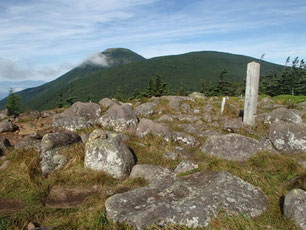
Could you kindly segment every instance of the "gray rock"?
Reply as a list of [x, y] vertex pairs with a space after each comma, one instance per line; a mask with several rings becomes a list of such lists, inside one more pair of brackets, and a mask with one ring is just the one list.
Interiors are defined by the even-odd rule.
[[167, 125], [155, 122], [151, 120], [144, 118], [145, 119], [141, 119], [140, 122], [137, 127], [136, 132], [136, 136], [141, 137], [143, 137], [150, 134], [159, 136], [163, 137], [166, 141], [170, 141], [172, 138], [172, 133], [170, 129]]
[[242, 118], [226, 118], [223, 125], [223, 129], [226, 131], [231, 132], [236, 132], [243, 128], [247, 127], [248, 125], [242, 122]]
[[298, 114], [291, 110], [283, 108], [279, 108], [281, 109], [276, 109], [269, 113], [264, 115], [264, 123], [268, 123], [269, 124], [282, 121], [283, 122], [302, 123], [302, 119]]
[[184, 102], [181, 106], [181, 111], [185, 113], [190, 113], [192, 109], [190, 105], [191, 104], [185, 103]]
[[190, 97], [180, 96], [163, 96], [162, 99], [164, 99], [168, 100], [168, 104], [170, 108], [178, 111], [180, 110], [180, 106], [181, 102], [186, 101], [186, 100], [189, 101], [194, 101], [194, 99]]
[[0, 120], [2, 120], [8, 118], [9, 114], [8, 115], [8, 110], [6, 109], [2, 110], [0, 110]]
[[173, 141], [175, 141], [179, 143], [183, 144], [189, 147], [198, 147], [200, 144], [200, 142], [194, 137], [190, 135], [180, 132], [173, 132], [172, 137]]
[[166, 121], [168, 121], [172, 122], [174, 120], [172, 115], [166, 114], [163, 115], [159, 118], [156, 120], [160, 122]]
[[75, 131], [78, 129], [82, 129], [90, 127], [100, 116], [102, 111], [99, 105], [95, 103], [94, 103], [75, 102], [70, 108], [66, 109], [63, 113], [57, 114], [53, 116], [53, 127], [56, 128], [63, 128], [71, 131]]
[[0, 156], [1, 156], [8, 153], [9, 151], [9, 147], [10, 149], [11, 145], [8, 139], [4, 138], [1, 138], [0, 136]]
[[167, 152], [163, 154], [163, 157], [167, 159], [173, 160], [177, 160], [178, 158], [178, 154], [174, 152]]
[[106, 128], [110, 128], [118, 132], [127, 131], [132, 129], [136, 129], [137, 123], [138, 125], [138, 120], [130, 104], [126, 103], [125, 104], [119, 105], [113, 105], [106, 113], [106, 114], [99, 118], [98, 121], [99, 124]]
[[131, 191], [114, 195], [106, 200], [105, 205], [108, 217], [116, 222], [121, 222], [130, 224], [139, 229], [143, 229], [154, 224], [164, 227], [171, 224], [175, 224], [194, 228], [207, 226], [217, 215], [221, 210], [226, 211], [233, 215], [240, 214], [246, 215], [252, 217], [257, 217], [267, 210], [267, 200], [261, 190], [244, 181], [237, 177], [225, 172], [212, 172], [208, 173], [197, 173], [182, 177], [174, 178], [170, 177], [157, 183], [152, 183], [147, 186]]
[[277, 150], [290, 153], [291, 152], [301, 152], [306, 153], [306, 125], [304, 124], [286, 123], [275, 123], [270, 126], [269, 133], [269, 138]]
[[302, 110], [306, 110], [306, 100], [305, 102], [301, 102], [297, 104], [297, 108]]
[[89, 138], [89, 134], [85, 133], [83, 133], [79, 135], [82, 141], [82, 143], [86, 143], [87, 142]]
[[173, 115], [172, 118], [176, 119], [182, 122], [196, 122], [202, 119], [201, 118], [200, 116], [183, 114], [181, 115]]
[[273, 100], [270, 98], [266, 97], [264, 98], [258, 103], [258, 107], [262, 108], [263, 109], [270, 109], [275, 108], [275, 104]]
[[113, 100], [109, 98], [103, 98], [103, 99], [99, 101], [99, 103], [103, 108], [107, 109], [113, 106], [114, 105], [120, 105], [118, 104], [120, 103], [115, 100]]
[[304, 168], [306, 168], [306, 159], [299, 159], [298, 162], [298, 164], [302, 166]]
[[0, 166], [0, 170], [3, 170], [7, 168], [10, 163], [10, 161], [9, 160], [5, 160]]
[[158, 104], [154, 102], [149, 102], [142, 104], [138, 105], [135, 109], [135, 113], [137, 116], [148, 117], [152, 116], [154, 114], [154, 110], [152, 109]]
[[190, 160], [186, 160], [182, 161], [175, 169], [174, 172], [176, 175], [190, 171], [198, 168], [199, 166], [194, 162]]
[[47, 134], [42, 138], [41, 145], [41, 152], [43, 153], [54, 148], [55, 148], [68, 145], [74, 143], [78, 142], [81, 140], [79, 136], [76, 133], [67, 131], [68, 132], [60, 133], [53, 133]]
[[135, 165], [132, 170], [130, 176], [130, 178], [142, 178], [148, 181], [149, 183], [158, 181], [165, 178], [169, 177], [172, 174], [170, 170], [166, 168], [161, 167], [156, 165], [144, 164], [138, 164], [140, 165]]
[[194, 99], [202, 99], [202, 100], [206, 98], [204, 94], [198, 92], [194, 92], [188, 95], [188, 96]]
[[103, 171], [109, 174], [115, 178], [124, 178], [129, 175], [132, 168], [135, 164], [134, 156], [132, 153], [124, 143], [121, 136], [115, 133], [108, 132], [108, 134], [102, 130], [94, 130], [90, 135], [88, 141], [85, 146], [85, 158], [84, 163], [85, 167], [95, 170], [99, 171]]
[[206, 130], [202, 131], [199, 135], [199, 136], [207, 138], [211, 136], [221, 136], [223, 135], [219, 132], [214, 130]]
[[266, 141], [261, 141], [251, 138], [247, 137], [237, 134], [228, 134], [221, 136], [212, 135], [214, 136], [209, 136], [205, 143], [201, 146], [201, 151], [206, 154], [224, 159], [232, 161], [246, 161], [253, 155], [260, 151], [275, 151], [270, 143]]
[[292, 219], [295, 223], [295, 224], [301, 228], [301, 229], [306, 230], [306, 193], [304, 190], [298, 189], [293, 189], [285, 196], [284, 207], [284, 215], [288, 218]]
[[32, 136], [28, 136], [24, 138], [17, 143], [14, 147], [16, 149], [35, 149], [38, 153], [40, 150], [41, 144], [41, 140], [36, 138], [30, 137]]
[[62, 169], [68, 162], [68, 158], [65, 156], [60, 154], [60, 152], [61, 148], [55, 148], [44, 152], [41, 154], [42, 158], [41, 165], [42, 174], [45, 176], [56, 170]]
[[12, 121], [8, 120], [3, 120], [5, 121], [0, 122], [0, 133], [7, 132], [13, 132], [17, 130], [18, 128]]
[[183, 148], [179, 146], [175, 146], [173, 149], [173, 151], [179, 155], [182, 159], [187, 159], [189, 157], [190, 153]]

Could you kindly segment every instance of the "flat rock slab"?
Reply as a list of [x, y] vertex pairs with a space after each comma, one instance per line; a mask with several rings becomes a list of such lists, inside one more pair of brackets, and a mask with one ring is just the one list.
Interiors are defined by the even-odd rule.
[[24, 204], [22, 202], [14, 200], [12, 200], [8, 198], [4, 197], [0, 197], [0, 216], [3, 215], [11, 215], [15, 213], [24, 208]]
[[51, 190], [46, 200], [46, 201], [45, 205], [49, 207], [56, 208], [71, 208], [80, 206], [84, 201], [85, 199], [94, 194], [98, 191], [97, 190], [93, 188], [87, 188], [77, 187], [65, 188], [58, 186], [54, 186]]
[[194, 228], [207, 226], [218, 213], [222, 210], [228, 211], [232, 214], [242, 214], [254, 217], [261, 215], [267, 208], [267, 200], [261, 190], [244, 181], [237, 177], [225, 172], [212, 172], [208, 173], [196, 173], [185, 177], [171, 178], [166, 179], [135, 190], [115, 195], [107, 199], [105, 204], [108, 217], [117, 222], [127, 223], [139, 229], [143, 229], [154, 224], [161, 226], [165, 226], [171, 224], [175, 224]]

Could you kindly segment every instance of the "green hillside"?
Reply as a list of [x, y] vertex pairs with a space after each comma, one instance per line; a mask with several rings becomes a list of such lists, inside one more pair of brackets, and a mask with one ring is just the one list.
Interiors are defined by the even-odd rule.
[[[56, 107], [58, 96], [62, 91], [64, 99], [68, 97], [69, 85], [71, 83], [73, 90], [73, 95], [77, 100], [86, 101], [89, 97], [93, 101], [97, 101], [104, 97], [109, 97], [115, 94], [117, 88], [120, 87], [125, 95], [130, 96], [135, 89], [143, 90], [146, 86], [149, 78], [159, 73], [162, 77], [164, 82], [169, 83], [172, 91], [176, 92], [181, 82], [183, 82], [185, 88], [189, 90], [199, 90], [201, 81], [204, 80], [208, 83], [215, 84], [218, 80], [219, 76], [223, 69], [227, 69], [230, 81], [235, 82], [241, 81], [245, 79], [247, 63], [253, 61], [261, 62], [261, 73], [262, 75], [270, 71], [281, 72], [282, 66], [258, 60], [250, 57], [219, 52], [206, 51], [200, 52], [193, 52], [185, 54], [152, 58], [147, 60], [131, 51], [124, 49], [110, 49], [103, 52], [109, 52], [108, 56], [120, 61], [114, 61], [115, 64], [108, 68], [104, 68], [91, 65], [82, 65], [74, 69], [55, 80], [39, 87], [24, 90], [19, 93], [22, 98], [22, 103], [26, 109], [37, 109], [42, 110]], [[4, 106], [5, 102], [1, 101], [0, 106]]]

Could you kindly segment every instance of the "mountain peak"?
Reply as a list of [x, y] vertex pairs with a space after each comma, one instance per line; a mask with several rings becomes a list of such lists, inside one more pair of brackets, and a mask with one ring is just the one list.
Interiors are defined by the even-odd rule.
[[102, 52], [94, 54], [89, 58], [82, 64], [83, 68], [85, 66], [91, 65], [98, 66], [103, 68], [107, 68], [130, 63], [145, 60], [145, 58], [138, 54], [128, 49], [124, 48], [108, 48]]

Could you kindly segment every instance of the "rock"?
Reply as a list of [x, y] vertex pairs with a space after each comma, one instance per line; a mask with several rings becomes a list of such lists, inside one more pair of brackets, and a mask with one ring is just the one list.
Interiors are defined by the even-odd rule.
[[27, 112], [19, 115], [17, 118], [17, 121], [21, 121], [20, 122], [24, 121], [28, 121], [32, 120], [37, 119], [40, 117], [41, 117], [41, 113], [39, 111], [35, 110], [31, 110]]
[[55, 148], [68, 145], [74, 143], [78, 142], [81, 140], [79, 136], [76, 133], [67, 131], [68, 132], [60, 133], [53, 133], [47, 134], [42, 138], [41, 145], [41, 152], [44, 153], [47, 151], [52, 149]]
[[8, 110], [6, 109], [2, 110], [0, 110], [0, 120], [7, 119], [9, 117]]
[[86, 143], [87, 142], [89, 138], [89, 134], [85, 133], [83, 133], [79, 135], [82, 141], [82, 143]]
[[180, 132], [173, 132], [172, 136], [173, 140], [177, 142], [185, 145], [189, 147], [198, 147], [200, 144], [200, 142], [194, 137], [190, 135]]
[[165, 114], [163, 115], [159, 118], [156, 120], [159, 122], [166, 121], [173, 122], [173, 120], [174, 120], [172, 115]]
[[202, 100], [206, 98], [204, 94], [198, 92], [194, 92], [188, 95], [188, 96], [194, 99], [202, 99]]
[[110, 133], [106, 134], [103, 130], [94, 130], [90, 135], [88, 141], [85, 146], [85, 158], [84, 163], [85, 167], [95, 170], [104, 171], [114, 177], [119, 179], [124, 178], [129, 175], [132, 168], [135, 164], [134, 156], [122, 140], [122, 137], [115, 133]]
[[298, 164], [302, 166], [304, 168], [306, 168], [306, 159], [299, 159], [298, 162]]
[[99, 124], [106, 128], [110, 128], [118, 132], [127, 131], [132, 129], [136, 129], [137, 123], [138, 125], [138, 120], [130, 104], [126, 103], [125, 104], [119, 105], [113, 105], [106, 113], [106, 114], [99, 118], [98, 121]]
[[221, 210], [229, 212], [231, 215], [241, 214], [253, 217], [257, 217], [267, 210], [267, 200], [262, 191], [237, 177], [225, 172], [211, 172], [209, 173], [196, 173], [187, 176], [174, 178], [170, 177], [156, 183], [152, 183], [147, 186], [131, 191], [114, 195], [106, 200], [105, 205], [108, 218], [112, 219], [114, 222], [127, 223], [139, 229], [143, 229], [152, 225], [156, 224], [163, 228], [168, 225], [173, 224], [195, 228], [207, 226], [217, 215]]
[[183, 103], [181, 106], [181, 111], [183, 111], [185, 113], [190, 113], [192, 109], [191, 108], [190, 104], [186, 103]]
[[174, 152], [178, 154], [181, 158], [186, 159], [189, 157], [190, 153], [189, 153], [183, 148], [179, 146], [175, 146], [173, 150]]
[[290, 153], [291, 152], [301, 152], [306, 153], [306, 125], [304, 124], [286, 123], [275, 123], [270, 126], [269, 133], [269, 138], [277, 150]]
[[135, 113], [137, 116], [148, 117], [153, 115], [154, 114], [154, 110], [152, 109], [158, 104], [154, 102], [148, 102], [137, 106], [135, 109]]
[[223, 125], [223, 129], [226, 131], [231, 132], [236, 132], [243, 128], [248, 127], [248, 125], [242, 122], [242, 118], [226, 118]]
[[302, 102], [301, 102], [297, 104], [297, 108], [302, 110], [306, 110], [306, 101]]
[[41, 142], [41, 140], [36, 138], [34, 138], [30, 136], [26, 136], [26, 137], [19, 141], [14, 147], [16, 149], [34, 149], [38, 152], [40, 152]]
[[194, 101], [194, 99], [190, 97], [180, 96], [163, 96], [162, 99], [164, 99], [168, 100], [168, 104], [170, 108], [178, 111], [180, 110], [180, 103], [187, 100], [188, 101]]
[[206, 131], [203, 131], [198, 135], [205, 138], [207, 138], [211, 136], [221, 136], [223, 135], [219, 132], [214, 130], [204, 130]]
[[7, 132], [13, 132], [17, 130], [18, 128], [12, 121], [8, 120], [3, 120], [5, 121], [0, 122], [0, 133]]
[[166, 141], [170, 141], [172, 138], [172, 133], [170, 129], [167, 125], [155, 122], [151, 120], [144, 118], [145, 119], [141, 119], [140, 122], [137, 127], [136, 132], [136, 136], [141, 137], [143, 137], [149, 134], [155, 135], [163, 137]]
[[120, 104], [116, 101], [109, 98], [103, 98], [103, 99], [99, 101], [99, 103], [103, 108], [107, 109], [113, 106], [114, 105], [118, 105]]
[[264, 123], [268, 123], [269, 124], [282, 121], [283, 122], [302, 123], [303, 121], [301, 117], [297, 114], [291, 110], [283, 108], [279, 108], [281, 109], [276, 109], [269, 113], [264, 115], [263, 121]]
[[60, 154], [60, 152], [61, 148], [55, 148], [47, 151], [43, 152], [42, 151], [41, 157], [42, 155], [41, 167], [42, 173], [45, 177], [46, 176], [55, 170], [58, 170], [63, 168], [68, 162], [68, 158], [65, 156]]
[[99, 105], [100, 104], [93, 103], [75, 102], [70, 108], [66, 109], [63, 113], [57, 114], [53, 116], [53, 127], [56, 128], [63, 128], [71, 131], [75, 131], [78, 129], [82, 129], [90, 127], [100, 116], [102, 111]]
[[167, 152], [163, 154], [163, 157], [167, 159], [173, 160], [177, 160], [178, 158], [178, 154], [174, 152]]
[[5, 160], [0, 166], [0, 170], [2, 170], [6, 168], [7, 168], [10, 163], [10, 161], [9, 160]]
[[0, 136], [0, 156], [7, 154], [9, 151], [9, 147], [10, 149], [11, 145], [8, 139], [4, 138], [1, 138]]
[[201, 151], [206, 154], [224, 159], [232, 161], [247, 161], [250, 157], [258, 152], [263, 151], [275, 151], [270, 143], [266, 141], [261, 141], [248, 137], [243, 136], [238, 134], [226, 134], [228, 135], [218, 136], [220, 135], [209, 136], [205, 143], [201, 146]]
[[274, 101], [270, 98], [266, 97], [264, 98], [259, 102], [258, 107], [261, 107], [263, 109], [270, 109], [275, 108], [275, 106]]
[[184, 130], [186, 132], [190, 133], [194, 135], [198, 135], [199, 133], [199, 128], [196, 128], [194, 125], [190, 124], [178, 124], [177, 127]]
[[306, 193], [304, 190], [298, 189], [293, 189], [285, 196], [284, 207], [284, 213], [285, 217], [292, 219], [301, 229], [306, 230]]
[[27, 225], [27, 230], [35, 230], [36, 229], [34, 224], [32, 222]]
[[176, 119], [182, 122], [195, 122], [201, 120], [201, 117], [200, 116], [190, 115], [174, 115], [172, 116], [175, 120]]
[[198, 165], [194, 162], [193, 162], [190, 160], [185, 160], [183, 161], [178, 165], [174, 171], [174, 172], [176, 175], [190, 171], [198, 168]]
[[142, 178], [148, 181], [149, 183], [157, 181], [168, 177], [172, 174], [170, 170], [166, 168], [161, 167], [156, 165], [144, 164], [138, 164], [140, 165], [135, 165], [132, 170], [130, 176], [132, 178]]
[[22, 202], [17, 200], [13, 200], [7, 197], [0, 197], [0, 216], [5, 216], [12, 215], [23, 209], [25, 206]]

